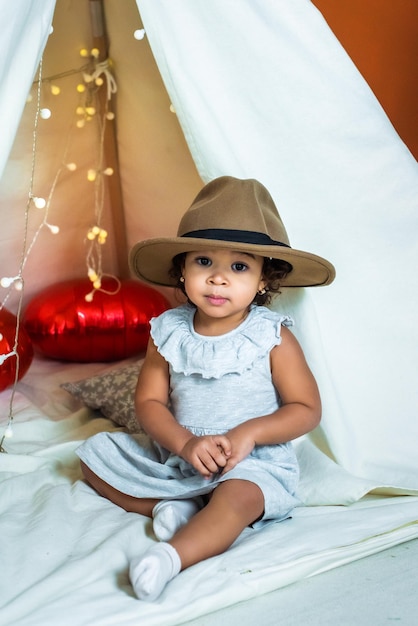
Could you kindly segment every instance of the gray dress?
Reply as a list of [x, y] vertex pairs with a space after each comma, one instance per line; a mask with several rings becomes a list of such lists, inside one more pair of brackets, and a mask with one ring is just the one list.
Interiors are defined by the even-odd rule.
[[[170, 407], [178, 422], [196, 435], [222, 433], [251, 418], [272, 413], [280, 406], [280, 399], [272, 382], [270, 366], [270, 350], [281, 343], [281, 325], [293, 325], [290, 318], [271, 311], [265, 307], [252, 306], [249, 315], [237, 328], [223, 335], [214, 337], [196, 334], [193, 327], [194, 308], [188, 304], [165, 312], [151, 321], [151, 335], [159, 352], [169, 364], [170, 380]], [[122, 432], [110, 433], [102, 432], [88, 439], [77, 451], [78, 456], [103, 480], [121, 492], [135, 497], [165, 499], [190, 498], [210, 492], [222, 481], [234, 479], [243, 479], [256, 483], [264, 493], [265, 509], [263, 517], [255, 526], [271, 521], [284, 519], [299, 502], [295, 495], [298, 478], [298, 463], [291, 443], [256, 446], [251, 454], [225, 475], [211, 480], [204, 479], [192, 466], [180, 457], [169, 452], [145, 435], [133, 435]]]

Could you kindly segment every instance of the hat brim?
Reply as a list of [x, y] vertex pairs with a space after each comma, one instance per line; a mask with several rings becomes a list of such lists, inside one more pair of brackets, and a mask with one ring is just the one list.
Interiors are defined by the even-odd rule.
[[293, 269], [281, 283], [285, 287], [327, 286], [335, 279], [335, 268], [330, 262], [323, 258], [314, 254], [284, 246], [235, 243], [227, 241], [193, 238], [175, 237], [177, 238], [156, 238], [137, 243], [131, 250], [129, 260], [130, 268], [137, 277], [146, 282], [157, 285], [173, 287], [177, 286], [177, 281], [169, 276], [169, 272], [172, 266], [172, 259], [178, 254], [212, 248], [221, 249], [225, 248], [286, 261], [292, 265]]

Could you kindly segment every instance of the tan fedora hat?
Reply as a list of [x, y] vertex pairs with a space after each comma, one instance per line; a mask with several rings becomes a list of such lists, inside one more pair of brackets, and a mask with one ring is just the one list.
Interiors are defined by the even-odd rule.
[[169, 275], [173, 259], [177, 254], [211, 248], [227, 248], [271, 258], [284, 260], [291, 264], [293, 269], [282, 282], [283, 286], [301, 287], [327, 285], [331, 283], [335, 276], [335, 270], [332, 264], [322, 257], [303, 251], [291, 248], [285, 228], [271, 196], [266, 188], [259, 181], [252, 179], [243, 180], [228, 176], [222, 176], [211, 181], [201, 190], [181, 220], [176, 237], [149, 239], [136, 244], [130, 252], [130, 267], [136, 276], [149, 283], [167, 286], [176, 286], [176, 280]]

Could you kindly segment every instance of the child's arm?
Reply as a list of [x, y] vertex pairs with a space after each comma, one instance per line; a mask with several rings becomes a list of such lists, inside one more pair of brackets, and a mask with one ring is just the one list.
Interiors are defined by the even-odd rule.
[[271, 350], [271, 368], [273, 382], [282, 400], [282, 404], [280, 408], [270, 415], [262, 416], [251, 419], [228, 432], [228, 437], [231, 441], [232, 451], [225, 470], [231, 469], [251, 452], [255, 445], [266, 445], [283, 443], [294, 439], [312, 430], [319, 424], [321, 416], [321, 402], [316, 382], [306, 362], [302, 349], [293, 334], [284, 326], [282, 332], [282, 343]]
[[224, 436], [195, 437], [192, 433], [178, 423], [168, 408], [169, 390], [169, 373], [168, 364], [157, 350], [152, 340], [150, 339], [145, 360], [140, 373], [135, 394], [135, 405], [138, 422], [147, 433], [164, 448], [182, 457], [204, 476], [209, 477], [226, 463], [226, 457], [230, 450], [229, 440]]

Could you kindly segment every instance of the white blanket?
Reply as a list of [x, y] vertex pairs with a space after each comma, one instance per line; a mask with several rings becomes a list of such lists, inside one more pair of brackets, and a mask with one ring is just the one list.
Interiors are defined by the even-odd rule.
[[[128, 577], [128, 562], [132, 556], [145, 550], [155, 539], [148, 519], [122, 510], [99, 496], [80, 480], [79, 463], [74, 451], [83, 439], [101, 430], [117, 428], [108, 420], [94, 415], [59, 387], [59, 383], [76, 380], [116, 366], [83, 365], [36, 361], [18, 387], [15, 402], [15, 419], [12, 438], [5, 441], [7, 453], [0, 455], [1, 496], [0, 501], [0, 624], [24, 626], [46, 624], [89, 626], [153, 624], [178, 624], [212, 611], [272, 590], [418, 536], [418, 497], [396, 497], [368, 496], [349, 506], [309, 506], [296, 509], [292, 518], [259, 531], [247, 530], [225, 554], [191, 567], [171, 582], [157, 602], [150, 604], [138, 601], [134, 596]], [[372, 484], [354, 480], [316, 451], [313, 445], [303, 442], [298, 448], [302, 470], [302, 495], [314, 501], [327, 494], [335, 502], [349, 487], [353, 498], [367, 492]], [[0, 407], [3, 425], [11, 391], [0, 393]], [[322, 484], [315, 483], [322, 472]]]

